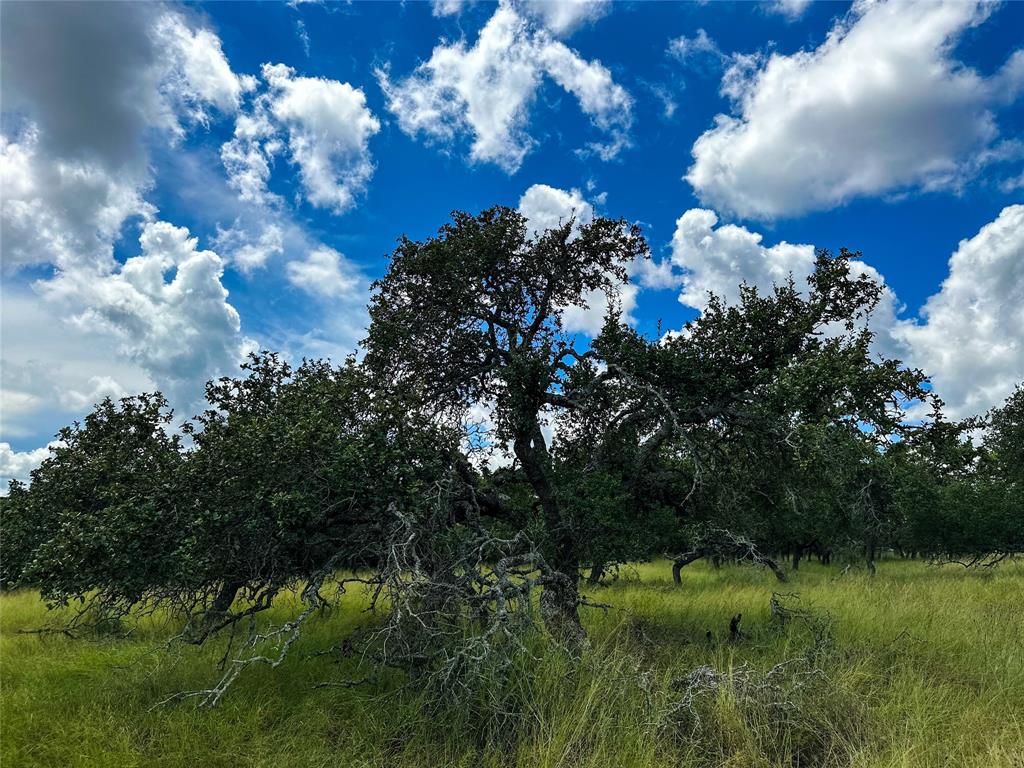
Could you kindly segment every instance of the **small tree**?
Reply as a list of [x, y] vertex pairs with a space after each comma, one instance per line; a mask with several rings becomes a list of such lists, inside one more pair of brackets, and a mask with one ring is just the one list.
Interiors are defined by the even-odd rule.
[[[607, 362], [605, 372], [576, 370], [566, 394], [571, 399], [593, 392], [596, 381], [613, 382], [618, 394], [601, 414], [601, 425], [590, 428], [597, 446], [608, 426], [627, 422], [637, 427], [637, 454], [648, 458], [660, 452], [674, 457], [674, 466], [690, 474], [691, 491], [680, 500], [677, 511], [684, 528], [690, 520], [717, 528], [729, 527], [732, 533], [767, 544], [806, 545], [809, 540], [782, 542], [777, 534], [809, 536], [814, 526], [800, 510], [814, 482], [808, 475], [809, 448], [828, 435], [874, 450], [905, 429], [905, 407], [910, 403], [928, 397], [922, 372], [904, 367], [898, 360], [878, 359], [872, 352], [868, 321], [882, 289], [866, 275], [853, 276], [849, 261], [859, 255], [843, 250], [837, 257], [820, 250], [805, 293], [791, 281], [764, 295], [744, 285], [738, 304], [727, 305], [711, 295], [707, 309], [681, 332], [652, 343], [623, 325], [607, 324], [594, 349]], [[845, 468], [851, 483], [858, 467], [854, 462]], [[765, 541], [774, 517], [776, 534]]]
[[[1018, 386], [1002, 407], [992, 409], [986, 420], [972, 419], [956, 422], [935, 419], [910, 440], [891, 451], [889, 458], [893, 468], [896, 500], [902, 517], [901, 539], [911, 548], [937, 561], [955, 561], [967, 566], [992, 565], [1010, 555], [1024, 551], [1024, 482], [1020, 446], [1024, 433], [1024, 391]], [[972, 437], [981, 438], [977, 446]]]
[[14, 483], [2, 512], [3, 586], [24, 585], [39, 586], [45, 599], [64, 605], [74, 598], [83, 600], [94, 590], [101, 590], [95, 601], [112, 609], [137, 603], [153, 584], [180, 579], [183, 565], [176, 558], [186, 526], [180, 511], [176, 478], [184, 460], [179, 439], [168, 432], [172, 416], [161, 394], [145, 394], [116, 401], [106, 398], [82, 421], [61, 430], [48, 458], [31, 475], [30, 488]]
[[[38, 584], [46, 598], [61, 604], [76, 599], [87, 603], [100, 618], [119, 617], [138, 607], [168, 605], [190, 618], [184, 639], [199, 643], [221, 628], [269, 607], [281, 590], [301, 584], [315, 586], [303, 595], [314, 604], [321, 600], [314, 588], [338, 568], [377, 565], [397, 510], [418, 505], [450, 467], [456, 445], [441, 432], [374, 398], [361, 370], [353, 362], [337, 368], [324, 361], [307, 361], [294, 370], [273, 353], [262, 353], [242, 365], [246, 375], [208, 383], [209, 409], [182, 428], [193, 442], [185, 453], [178, 437], [168, 434], [171, 416], [161, 395], [102, 402], [82, 423], [62, 430], [52, 456], [33, 473], [30, 488], [16, 485], [3, 510], [4, 584]], [[234, 613], [231, 607], [240, 593], [246, 598], [244, 607]]]
[[378, 565], [382, 540], [394, 521], [393, 511], [417, 504], [448, 466], [454, 445], [435, 429], [375, 398], [362, 369], [351, 360], [338, 368], [325, 361], [305, 361], [294, 369], [271, 352], [254, 355], [242, 366], [245, 376], [209, 382], [206, 395], [211, 407], [183, 428], [195, 445], [180, 476], [181, 496], [192, 522], [182, 556], [187, 559], [192, 591], [202, 595], [214, 627], [239, 617], [228, 612], [238, 591], [244, 591], [250, 606], [267, 607], [281, 589], [300, 583], [316, 583], [335, 569]]
[[1004, 486], [1007, 491], [1020, 503], [1024, 498], [1024, 384], [1018, 384], [1002, 406], [994, 409], [990, 412], [983, 442], [987, 456], [986, 470]]

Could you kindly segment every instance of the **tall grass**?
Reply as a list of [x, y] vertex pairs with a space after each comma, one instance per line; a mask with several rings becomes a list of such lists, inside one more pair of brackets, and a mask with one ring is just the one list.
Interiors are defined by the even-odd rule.
[[[693, 766], [1024, 767], [1024, 563], [1007, 563], [994, 573], [967, 572], [957, 567], [933, 568], [917, 562], [885, 561], [875, 576], [806, 564], [786, 587], [819, 616], [830, 615], [833, 643], [816, 650], [812, 663], [787, 669], [770, 685], [764, 673], [782, 662], [806, 655], [814, 638], [797, 624], [781, 631], [769, 614], [769, 598], [780, 587], [768, 573], [743, 567], [694, 565], [684, 570], [682, 587], [673, 587], [665, 562], [623, 569], [620, 580], [592, 592], [613, 609], [585, 614], [592, 645], [578, 664], [553, 649], [523, 663], [511, 686], [488, 692], [481, 708], [436, 700], [394, 674], [370, 686], [314, 688], [317, 683], [355, 676], [352, 658], [312, 655], [366, 620], [359, 597], [310, 626], [288, 661], [277, 670], [250, 668], [214, 711], [199, 711], [187, 703], [151, 708], [171, 692], [209, 687], [215, 678], [219, 648], [168, 654], [158, 648], [175, 630], [168, 617], [148, 617], [126, 638], [70, 639], [62, 636], [19, 634], [49, 620], [35, 593], [0, 595], [0, 766], [410, 766], [616, 766]], [[700, 666], [717, 682], [686, 702], [687, 683]], [[728, 642], [728, 618], [742, 611], [742, 640]]]

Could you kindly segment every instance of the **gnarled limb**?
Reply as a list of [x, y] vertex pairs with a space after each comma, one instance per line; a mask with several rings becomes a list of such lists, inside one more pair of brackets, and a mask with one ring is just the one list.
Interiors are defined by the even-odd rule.
[[674, 583], [678, 586], [681, 585], [681, 569], [686, 566], [705, 556], [705, 551], [701, 549], [686, 553], [674, 559], [672, 567], [672, 574]]
[[772, 571], [778, 581], [783, 582], [787, 580], [786, 574], [773, 559], [761, 553], [754, 543], [746, 538], [723, 529], [710, 528], [703, 531], [699, 537], [698, 546], [686, 553], [673, 558], [672, 570], [674, 584], [681, 584], [680, 572], [683, 567], [702, 558], [733, 559], [742, 562], [748, 562], [765, 567]]

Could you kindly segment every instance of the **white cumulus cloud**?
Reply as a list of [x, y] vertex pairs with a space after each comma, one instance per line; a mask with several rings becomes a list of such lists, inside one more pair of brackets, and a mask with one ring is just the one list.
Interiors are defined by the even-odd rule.
[[393, 81], [387, 69], [378, 69], [377, 76], [388, 101], [388, 109], [395, 115], [402, 130], [411, 136], [423, 135], [434, 141], [447, 142], [465, 134], [471, 134], [470, 161], [495, 163], [509, 174], [515, 172], [537, 141], [530, 135], [530, 110], [546, 76], [578, 100], [580, 107], [606, 139], [590, 143], [587, 149], [608, 160], [629, 144], [629, 131], [632, 124], [632, 97], [612, 79], [611, 72], [596, 60], [588, 61], [553, 37], [547, 28], [502, 2], [470, 48], [465, 41], [436, 45], [429, 60], [420, 64], [410, 76]]
[[681, 36], [670, 40], [667, 51], [670, 56], [683, 63], [689, 63], [695, 60], [709, 59], [717, 63], [723, 62], [727, 57], [722, 52], [717, 44], [707, 33], [704, 29], [700, 28], [694, 36]]
[[339, 252], [327, 246], [321, 246], [309, 252], [305, 259], [290, 261], [287, 266], [287, 274], [289, 282], [308, 293], [325, 298], [343, 298], [357, 292], [361, 293], [361, 277], [358, 270]]
[[574, 189], [568, 191], [542, 184], [534, 184], [526, 190], [520, 199], [518, 207], [520, 213], [526, 218], [529, 234], [534, 235], [565, 224], [571, 217], [575, 217], [576, 223], [582, 225], [590, 223], [594, 217], [593, 206], [584, 199], [580, 190]]
[[0, 496], [7, 496], [9, 483], [13, 479], [28, 482], [30, 472], [35, 469], [49, 456], [50, 448], [46, 446], [26, 451], [14, 451], [9, 442], [0, 442]]
[[525, 0], [520, 4], [525, 12], [537, 18], [549, 31], [558, 36], [568, 35], [585, 24], [593, 22], [607, 14], [611, 8], [611, 0]]
[[51, 280], [36, 285], [55, 316], [70, 316], [70, 323], [85, 332], [110, 336], [119, 355], [141, 367], [175, 406], [182, 408], [194, 405], [201, 397], [203, 385], [211, 377], [232, 373], [253, 343], [241, 336], [239, 314], [227, 300], [228, 294], [221, 281], [223, 262], [215, 252], [198, 248], [198, 241], [185, 229], [160, 220], [145, 224], [140, 237], [141, 253], [103, 277], [79, 270], [65, 270]]
[[111, 268], [113, 243], [131, 217], [151, 218], [155, 210], [144, 199], [152, 183], [148, 149], [153, 136], [176, 142], [186, 130], [182, 123], [206, 122], [211, 111], [233, 113], [250, 81], [232, 73], [216, 35], [178, 12], [157, 4], [27, 3], [5, 7], [2, 29], [2, 83], [5, 117], [4, 134], [0, 139], [0, 218], [4, 231], [1, 249], [6, 273], [26, 265], [52, 264], [62, 268], [86, 264], [101, 271]]
[[291, 162], [297, 165], [305, 196], [312, 205], [342, 213], [354, 205], [356, 197], [363, 192], [374, 171], [368, 140], [380, 130], [380, 123], [367, 106], [364, 91], [349, 84], [327, 79], [297, 76], [293, 68], [280, 64], [264, 64], [262, 74], [267, 87], [255, 100], [251, 112], [240, 114], [236, 121], [234, 137], [222, 146], [221, 155], [232, 185], [243, 200], [266, 203], [276, 199], [267, 189], [274, 158], [287, 148]]
[[237, 269], [247, 274], [264, 267], [272, 257], [283, 254], [285, 249], [285, 230], [282, 224], [271, 221], [261, 223], [257, 232], [252, 231], [236, 222], [236, 226], [218, 232], [215, 244]]
[[3, 330], [3, 342], [0, 346], [0, 371], [3, 377], [0, 392], [0, 435], [3, 439], [30, 438], [41, 440], [52, 436], [61, 425], [82, 417], [91, 405], [106, 395], [152, 391], [158, 388], [152, 378], [134, 362], [119, 353], [116, 340], [106, 332], [79, 327], [66, 319], [73, 310], [64, 305], [45, 302], [36, 292], [27, 287], [5, 284], [0, 297], [0, 320]]
[[970, 179], [984, 163], [999, 159], [997, 109], [1015, 99], [1024, 84], [1024, 64], [1019, 50], [996, 75], [985, 77], [953, 57], [954, 44], [964, 31], [985, 21], [994, 6], [956, 0], [933, 2], [910, 0], [903, 2], [858, 2], [847, 16], [837, 22], [820, 47], [788, 55], [736, 56], [723, 79], [723, 91], [734, 103], [733, 115], [720, 114], [693, 146], [694, 161], [685, 177], [705, 204], [746, 217], [766, 219], [833, 207], [856, 197], [912, 190], [956, 189]]
[[709, 209], [690, 209], [678, 219], [672, 241], [672, 263], [684, 271], [680, 302], [700, 310], [706, 307], [709, 291], [731, 304], [739, 299], [740, 284], [744, 282], [757, 288], [762, 292], [769, 291], [773, 285], [785, 283], [792, 274], [799, 283], [813, 270], [815, 250], [813, 245], [781, 243], [766, 247], [762, 244], [763, 236], [741, 226], [726, 224], [720, 226], [717, 214]]
[[431, 0], [432, 14], [436, 17], [443, 17], [457, 15], [462, 11], [465, 4], [462, 0]]
[[[567, 36], [583, 25], [594, 22], [607, 14], [611, 8], [611, 0], [505, 0], [524, 14], [531, 17], [556, 36]], [[456, 16], [462, 13], [466, 6], [465, 0], [431, 0], [432, 14], [436, 17]]]
[[10, 274], [27, 265], [50, 264], [60, 267], [88, 266], [101, 272], [113, 265], [113, 244], [126, 220], [131, 216], [150, 217], [155, 210], [143, 199], [144, 181], [138, 175], [113, 172], [91, 159], [48, 157], [40, 150], [40, 130], [31, 123], [16, 137], [0, 136], [0, 182], [3, 188], [0, 217], [3, 230], [2, 251], [4, 272]]
[[1012, 205], [1003, 209], [997, 218], [983, 227], [971, 238], [963, 240], [949, 261], [949, 274], [936, 294], [930, 297], [920, 312], [921, 321], [903, 324], [896, 329], [896, 336], [907, 345], [912, 363], [922, 368], [932, 377], [936, 391], [945, 401], [951, 414], [958, 417], [982, 413], [1006, 399], [1016, 384], [1024, 381], [1024, 205]]
[[773, 0], [773, 2], [769, 2], [766, 7], [769, 12], [781, 15], [792, 21], [800, 18], [811, 4], [812, 0]]
[[255, 87], [255, 79], [250, 76], [239, 76], [233, 72], [222, 50], [220, 39], [209, 29], [191, 27], [180, 13], [166, 13], [158, 18], [151, 33], [162, 52], [161, 58], [165, 68], [162, 90], [179, 103], [181, 109], [190, 119], [206, 124], [209, 119], [206, 109], [212, 106], [225, 113], [233, 113], [238, 110], [243, 93]]
[[116, 380], [107, 375], [91, 376], [84, 391], [70, 389], [60, 393], [61, 405], [68, 410], [80, 412], [89, 408], [106, 398], [117, 399], [124, 397], [129, 394]]

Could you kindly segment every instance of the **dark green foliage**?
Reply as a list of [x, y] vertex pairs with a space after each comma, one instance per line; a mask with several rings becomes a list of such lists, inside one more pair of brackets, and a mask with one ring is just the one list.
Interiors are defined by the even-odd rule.
[[45, 520], [39, 509], [32, 504], [28, 485], [17, 480], [11, 480], [8, 496], [0, 498], [0, 588], [8, 589], [19, 586], [24, 583], [22, 575], [32, 554], [45, 539], [47, 531]]
[[[876, 546], [889, 528], [873, 467], [884, 444], [905, 429], [905, 405], [926, 397], [923, 373], [873, 356], [867, 322], [879, 299], [880, 287], [864, 275], [855, 277], [849, 268], [854, 255], [844, 250], [837, 257], [821, 250], [806, 293], [790, 282], [765, 295], [745, 286], [737, 305], [726, 305], [712, 296], [704, 313], [680, 333], [652, 344], [625, 326], [608, 324], [594, 347], [607, 362], [609, 372], [574, 370], [570, 391], [592, 392], [594, 379], [615, 379], [615, 392], [601, 404], [596, 424], [586, 428], [588, 443], [621, 434], [626, 424], [643, 438], [634, 442], [654, 478], [670, 467], [689, 481], [676, 480], [676, 509], [681, 525], [675, 546], [679, 552], [693, 545], [687, 527], [712, 525], [746, 537], [766, 552], [802, 551], [811, 546]], [[690, 490], [680, 495], [678, 488], [689, 484]]]
[[985, 498], [982, 503], [993, 511], [989, 520], [989, 541], [996, 544], [999, 553], [1012, 553], [1024, 551], [1024, 385], [1019, 384], [1002, 407], [994, 410], [990, 415], [983, 443], [985, 458], [981, 471], [985, 488]]
[[109, 599], [136, 602], [152, 584], [179, 578], [184, 564], [175, 556], [181, 546], [184, 520], [178, 509], [176, 484], [183, 461], [179, 438], [168, 433], [171, 415], [161, 394], [103, 401], [83, 421], [62, 429], [50, 456], [32, 473], [30, 490], [15, 483], [3, 509], [3, 585], [27, 584], [39, 586], [46, 599], [62, 603], [98, 588], [109, 588]]
[[105, 400], [80, 424], [61, 431], [61, 444], [33, 475], [30, 489], [15, 484], [3, 507], [4, 585], [38, 585], [46, 598], [59, 602], [80, 599], [105, 617], [121, 615], [137, 606], [166, 603], [192, 617], [209, 615], [192, 639], [201, 642], [210, 630], [232, 623], [242, 614], [229, 613], [236, 595], [245, 595], [249, 611], [266, 609], [280, 590], [328, 569], [376, 564], [386, 532], [395, 523], [392, 510], [415, 504], [430, 492], [437, 477], [450, 466], [454, 443], [439, 431], [377, 401], [361, 370], [351, 362], [337, 369], [324, 361], [307, 361], [294, 370], [272, 353], [255, 355], [243, 366], [244, 376], [211, 382], [207, 389], [208, 410], [182, 429], [193, 440], [188, 452], [166, 430], [171, 418], [161, 397], [147, 395], [114, 403]]
[[888, 457], [892, 470], [894, 494], [903, 527], [898, 536], [902, 545], [934, 559], [958, 561], [966, 565], [993, 564], [1008, 555], [1024, 551], [1024, 472], [1022, 468], [1024, 428], [1024, 390], [1019, 385], [1001, 408], [993, 409], [984, 422], [978, 419], [950, 422], [937, 418], [911, 439], [891, 450]]
[[[561, 395], [562, 383], [573, 362], [586, 355], [563, 326], [563, 312], [570, 307], [587, 307], [587, 296], [598, 290], [614, 295], [627, 276], [625, 267], [636, 258], [646, 256], [646, 244], [636, 227], [601, 217], [581, 227], [573, 220], [534, 238], [528, 234], [525, 217], [510, 208], [496, 207], [475, 216], [456, 212], [435, 238], [417, 242], [402, 238], [386, 275], [374, 284], [366, 363], [377, 379], [388, 384], [389, 395], [423, 412], [461, 426], [474, 404], [493, 401], [496, 442], [509, 444], [539, 509], [544, 527], [542, 549], [554, 572], [542, 599], [543, 612], [570, 635], [581, 635], [576, 584], [581, 555], [574, 526], [572, 503], [566, 505], [567, 488], [559, 488], [560, 475], [541, 431], [543, 416], [570, 406]], [[487, 505], [486, 514], [505, 519], [510, 513], [501, 503]]]
[[220, 581], [276, 588], [294, 578], [308, 578], [330, 562], [341, 568], [374, 563], [381, 538], [390, 521], [387, 509], [426, 494], [452, 446], [436, 431], [414, 423], [410, 415], [391, 410], [374, 393], [362, 370], [351, 361], [339, 368], [324, 361], [305, 361], [295, 370], [273, 353], [263, 353], [242, 366], [247, 375], [209, 383], [206, 396], [211, 408], [184, 428], [195, 443], [181, 477], [181, 494], [191, 513], [187, 549], [191, 559], [188, 569], [199, 585]]
[[1003, 406], [992, 411], [989, 417], [983, 443], [986, 455], [985, 472], [1004, 486], [1008, 493], [1015, 495], [1019, 510], [1024, 498], [1024, 384], [1018, 384]]

